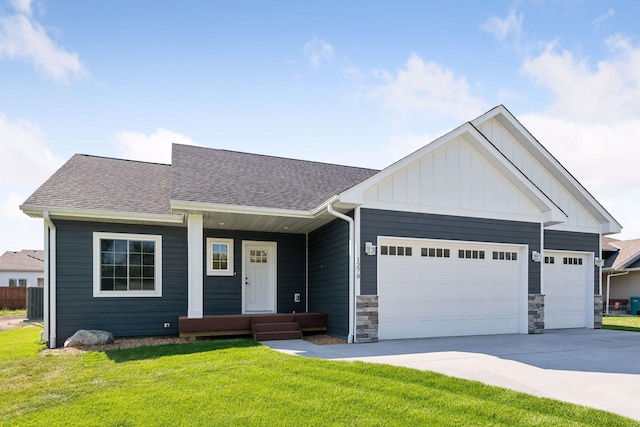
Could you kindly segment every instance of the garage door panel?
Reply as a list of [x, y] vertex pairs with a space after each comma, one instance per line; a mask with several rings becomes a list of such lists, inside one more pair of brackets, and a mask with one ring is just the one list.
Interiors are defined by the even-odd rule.
[[545, 318], [545, 329], [579, 328], [588, 326], [586, 317], [587, 311], [587, 298], [588, 290], [593, 289], [592, 272], [590, 277], [587, 256], [583, 253], [576, 253], [557, 251], [545, 251], [544, 270]]
[[[379, 245], [411, 247], [411, 256], [385, 256], [379, 254], [378, 264], [379, 292], [379, 339], [513, 333], [520, 332], [522, 292], [522, 274], [520, 260], [492, 259], [493, 250], [512, 253], [519, 252], [519, 247], [473, 243], [399, 239], [381, 239]], [[430, 247], [436, 247], [449, 250], [449, 257], [436, 257], [422, 256], [423, 249]], [[459, 258], [458, 252], [461, 248], [468, 255], [476, 258]]]

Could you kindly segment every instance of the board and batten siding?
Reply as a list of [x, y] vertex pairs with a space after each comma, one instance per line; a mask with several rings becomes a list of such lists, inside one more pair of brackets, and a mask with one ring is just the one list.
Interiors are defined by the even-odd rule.
[[[57, 283], [57, 345], [62, 345], [66, 339], [80, 329], [97, 329], [110, 331], [117, 337], [178, 335], [178, 317], [187, 313], [187, 229], [183, 227], [158, 226], [85, 222], [77, 221], [54, 220], [57, 232]], [[93, 236], [94, 232], [128, 233], [158, 235], [162, 235], [162, 297], [93, 297]], [[165, 321], [171, 324], [170, 328], [164, 328]]]
[[349, 274], [349, 232], [348, 223], [339, 218], [309, 234], [308, 240], [309, 262], [309, 312], [319, 312], [328, 314], [327, 333], [337, 337], [346, 338], [348, 334]]
[[599, 232], [601, 225], [573, 195], [568, 191], [566, 187], [547, 171], [525, 146], [496, 119], [493, 118], [477, 126], [481, 133], [497, 148], [543, 192], [547, 195], [566, 213], [568, 217], [565, 223], [552, 226], [555, 230], [586, 232]]
[[[595, 233], [589, 233], [549, 230], [544, 230], [544, 242], [545, 250], [575, 251], [588, 252], [594, 253], [594, 257], [599, 257], [600, 243], [600, 235]], [[599, 287], [600, 273], [599, 268], [593, 266], [594, 278], [594, 294], [599, 294]]]
[[[276, 242], [277, 246], [277, 313], [305, 312], [306, 289], [305, 235], [301, 234], [274, 233], [204, 229], [204, 241], [205, 247], [203, 251], [204, 261], [204, 315], [241, 314], [242, 310], [242, 264], [243, 260], [242, 241], [255, 241]], [[233, 239], [234, 245], [234, 276], [207, 276], [206, 271], [207, 259], [206, 238], [220, 238]], [[300, 302], [294, 302], [294, 293], [300, 293], [301, 297]]]
[[[360, 238], [361, 246], [361, 279], [360, 286], [362, 295], [377, 295], [377, 256], [368, 256], [363, 252], [367, 241], [377, 244], [378, 236], [451, 240], [460, 241], [504, 243], [508, 244], [529, 245], [529, 251], [540, 251], [540, 223], [535, 223], [475, 218], [417, 213], [403, 212], [387, 210], [367, 209], [363, 208], [360, 212], [361, 234]], [[531, 256], [527, 256], [528, 262], [528, 292], [537, 295], [540, 291], [540, 263], [536, 263], [531, 260]]]

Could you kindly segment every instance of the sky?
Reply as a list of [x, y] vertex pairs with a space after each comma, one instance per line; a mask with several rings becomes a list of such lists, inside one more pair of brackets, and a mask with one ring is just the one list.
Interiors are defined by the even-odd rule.
[[428, 2], [424, 1], [144, 1], [0, 0], [0, 251], [43, 248], [43, 220], [26, 217], [17, 207], [74, 153], [169, 163], [171, 142], [381, 169], [498, 104], [504, 104], [623, 226], [622, 240], [640, 237], [640, 1], [549, 0]]

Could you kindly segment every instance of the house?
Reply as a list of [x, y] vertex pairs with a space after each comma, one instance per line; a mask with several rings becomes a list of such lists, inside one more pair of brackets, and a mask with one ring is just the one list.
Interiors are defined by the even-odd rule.
[[265, 313], [327, 313], [327, 333], [356, 342], [403, 338], [510, 333], [541, 333], [544, 329], [600, 327], [602, 299], [598, 263], [601, 236], [620, 232], [621, 226], [557, 160], [501, 105], [443, 136], [381, 171], [175, 144], [170, 166], [76, 154], [22, 204], [22, 212], [45, 221], [46, 279], [45, 331], [49, 345], [55, 347], [80, 328], [108, 329], [117, 336], [176, 335], [180, 317], [198, 324], [214, 316]]
[[[636, 297], [640, 296], [640, 239], [625, 240], [623, 241], [604, 236], [602, 237], [602, 257], [604, 264], [602, 269], [603, 297], [605, 302], [609, 301], [608, 306], [605, 306], [605, 313], [610, 313], [621, 312], [625, 313], [631, 311], [630, 301], [631, 297]], [[630, 314], [638, 314], [637, 310]]]
[[0, 258], [0, 287], [42, 287], [44, 284], [44, 250], [22, 250], [20, 251], [6, 251]]

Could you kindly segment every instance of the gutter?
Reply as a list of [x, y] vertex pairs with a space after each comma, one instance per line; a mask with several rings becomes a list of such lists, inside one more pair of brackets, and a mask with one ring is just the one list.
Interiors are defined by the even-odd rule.
[[605, 304], [606, 308], [606, 315], [609, 315], [609, 306], [610, 286], [610, 278], [612, 277], [625, 275], [629, 273], [629, 271], [623, 271], [625, 272], [609, 274], [607, 276], [607, 292]]
[[56, 250], [56, 228], [49, 216], [49, 211], [43, 211], [43, 217], [45, 225], [45, 249], [48, 253], [45, 259], [45, 271], [44, 304], [45, 342], [47, 340], [49, 348], [56, 348], [57, 319], [56, 310]]
[[355, 291], [354, 268], [354, 260], [355, 254], [354, 247], [354, 236], [355, 232], [354, 219], [348, 216], [334, 210], [332, 204], [340, 200], [337, 196], [332, 202], [327, 204], [327, 212], [332, 215], [338, 218], [348, 222], [349, 226], [349, 322], [348, 343], [354, 343], [355, 341], [354, 327], [355, 321]]

